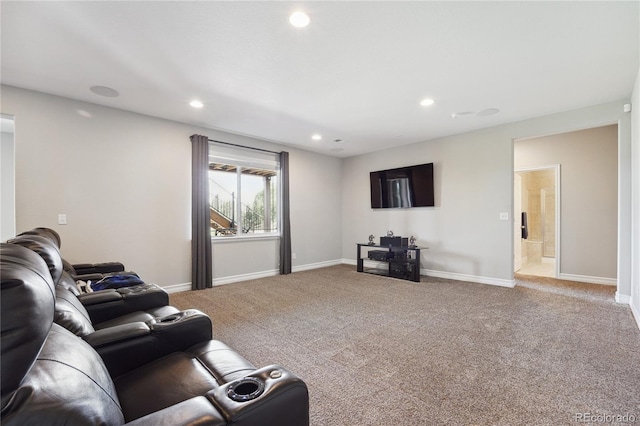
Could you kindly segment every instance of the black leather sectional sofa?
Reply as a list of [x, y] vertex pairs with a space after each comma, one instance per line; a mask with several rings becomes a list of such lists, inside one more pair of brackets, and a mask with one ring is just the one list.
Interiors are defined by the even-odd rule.
[[222, 342], [213, 340], [210, 318], [196, 310], [181, 311], [168, 305], [168, 295], [159, 287], [151, 285], [80, 294], [71, 275], [64, 269], [57, 243], [41, 233], [26, 233], [0, 245], [1, 287], [1, 424], [6, 425], [47, 425], [51, 424], [92, 425], [303, 425], [309, 425], [309, 403], [307, 385], [293, 373], [278, 365], [257, 368]]

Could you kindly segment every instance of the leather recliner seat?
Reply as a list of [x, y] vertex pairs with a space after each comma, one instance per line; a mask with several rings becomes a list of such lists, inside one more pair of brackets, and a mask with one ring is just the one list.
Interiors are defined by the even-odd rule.
[[309, 425], [308, 390], [303, 381], [282, 367], [274, 365], [258, 369], [220, 341], [211, 340], [199, 343], [184, 351], [176, 352], [117, 377], [113, 377], [96, 351], [82, 339], [52, 321], [56, 302], [53, 282], [46, 263], [38, 254], [20, 245], [0, 243], [1, 363], [1, 421], [4, 426], [33, 424], [114, 425], [194, 425]]
[[[64, 270], [68, 272], [74, 280], [81, 280], [85, 281], [89, 280], [96, 281], [102, 279], [106, 274], [119, 273], [125, 272], [125, 267], [123, 263], [119, 262], [84, 263], [72, 264], [63, 259]], [[37, 227], [28, 231], [22, 232], [17, 236], [34, 235], [44, 237], [52, 241], [60, 251], [62, 243], [60, 235], [54, 229], [43, 227]]]
[[[120, 316], [108, 317], [111, 306], [108, 302], [100, 312], [100, 319], [110, 318], [98, 323], [94, 323], [88, 311], [69, 288], [73, 288], [72, 281], [62, 267], [62, 260], [55, 244], [45, 238], [34, 235], [22, 235], [9, 242], [27, 248], [38, 254], [45, 262], [54, 285], [55, 300], [54, 313], [54, 322], [82, 338], [98, 351], [111, 375], [117, 376], [173, 352], [185, 349], [198, 342], [206, 341], [212, 339], [212, 326], [210, 318], [201, 312], [193, 309], [181, 311], [172, 306], [164, 305], [141, 311], [130, 312]], [[121, 356], [126, 350], [126, 357]]]
[[168, 293], [155, 284], [146, 284], [118, 289], [108, 289], [90, 293], [80, 293], [73, 278], [64, 268], [64, 263], [57, 244], [50, 236], [27, 233], [22, 233], [7, 243], [22, 245], [38, 253], [45, 261], [49, 268], [50, 273], [56, 287], [62, 287], [71, 294], [66, 296], [70, 301], [72, 294], [87, 311], [91, 321], [97, 329], [133, 321], [143, 321], [158, 317], [162, 317], [177, 313], [177, 309], [170, 307]]

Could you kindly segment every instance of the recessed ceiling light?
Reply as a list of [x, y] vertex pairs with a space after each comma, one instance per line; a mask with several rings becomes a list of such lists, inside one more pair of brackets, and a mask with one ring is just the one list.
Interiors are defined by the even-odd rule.
[[116, 90], [112, 88], [104, 86], [97, 85], [95, 86], [91, 86], [90, 89], [92, 92], [98, 95], [108, 97], [115, 97], [119, 96], [119, 92]]
[[301, 28], [305, 27], [309, 24], [310, 20], [309, 16], [306, 13], [298, 11], [291, 14], [289, 18], [289, 21], [294, 27]]
[[429, 98], [424, 98], [420, 103], [421, 106], [430, 106], [434, 104], [435, 102], [433, 99]]
[[201, 101], [197, 100], [192, 100], [189, 105], [194, 108], [202, 108], [204, 105]]
[[318, 141], [322, 139], [322, 136], [319, 134], [313, 134], [311, 137], [313, 140]]

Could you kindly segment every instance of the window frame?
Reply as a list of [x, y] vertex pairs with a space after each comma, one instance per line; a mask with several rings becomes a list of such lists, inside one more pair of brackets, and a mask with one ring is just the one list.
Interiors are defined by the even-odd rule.
[[[238, 219], [236, 225], [236, 232], [224, 235], [217, 235], [214, 228], [210, 225], [212, 242], [248, 241], [255, 240], [277, 239], [281, 238], [282, 216], [282, 186], [280, 157], [278, 153], [252, 148], [226, 144], [222, 145], [214, 141], [209, 141], [209, 172], [213, 171], [210, 165], [215, 164], [227, 165], [235, 168], [235, 175], [237, 200], [235, 208], [235, 215]], [[275, 200], [276, 206], [276, 230], [269, 232], [241, 232], [244, 218], [242, 212], [242, 169], [249, 169], [273, 171], [277, 181], [275, 186], [276, 194]], [[212, 208], [212, 197], [214, 193], [210, 187], [209, 192], [209, 204]], [[208, 172], [208, 178], [211, 183], [211, 177]]]

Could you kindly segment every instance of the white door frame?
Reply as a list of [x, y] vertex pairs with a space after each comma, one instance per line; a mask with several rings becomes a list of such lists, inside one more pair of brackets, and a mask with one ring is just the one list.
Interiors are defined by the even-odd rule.
[[518, 272], [522, 266], [522, 191], [522, 187], [521, 176], [514, 171], [513, 175], [514, 185], [514, 208], [513, 210], [514, 236], [513, 240], [514, 244], [514, 254], [513, 265], [514, 272]]
[[0, 241], [5, 241], [16, 236], [15, 182], [15, 117], [10, 115], [0, 113], [0, 129], [2, 136], [0, 142], [0, 198], [1, 202], [0, 215]]
[[560, 242], [561, 236], [560, 232], [561, 228], [560, 226], [561, 220], [561, 206], [560, 199], [561, 201], [560, 168], [560, 164], [550, 164], [552, 165], [539, 166], [535, 166], [524, 168], [514, 170], [514, 174], [518, 172], [526, 172], [548, 170], [554, 170], [555, 180], [555, 236], [555, 278], [560, 277], [560, 269], [561, 259]]

